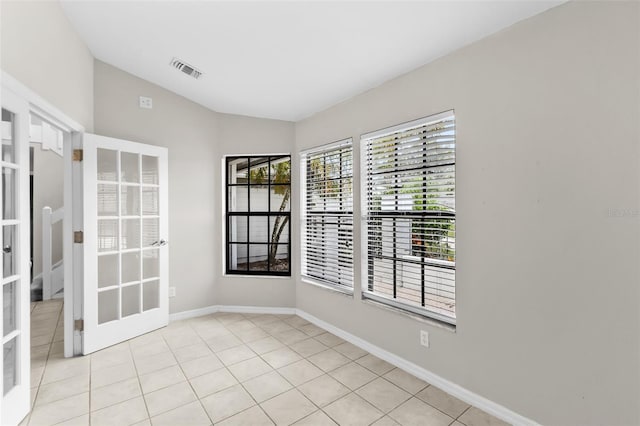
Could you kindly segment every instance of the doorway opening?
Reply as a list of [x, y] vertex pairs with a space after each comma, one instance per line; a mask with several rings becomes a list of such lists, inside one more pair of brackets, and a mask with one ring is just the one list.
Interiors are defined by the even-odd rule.
[[[38, 386], [42, 380], [46, 364], [55, 359], [64, 358], [64, 322], [63, 307], [64, 285], [63, 242], [64, 208], [64, 141], [68, 133], [41, 117], [31, 112], [29, 117], [30, 225], [30, 272], [31, 284], [30, 288], [31, 348], [31, 384]], [[37, 388], [32, 388], [32, 392], [37, 392]]]
[[63, 236], [64, 202], [64, 168], [63, 151], [64, 131], [35, 114], [30, 113], [30, 178], [31, 260], [31, 302], [45, 301], [53, 299], [62, 299], [64, 294]]

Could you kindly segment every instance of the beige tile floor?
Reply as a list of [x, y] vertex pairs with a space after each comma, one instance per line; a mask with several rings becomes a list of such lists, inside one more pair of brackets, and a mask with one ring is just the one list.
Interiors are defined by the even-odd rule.
[[167, 327], [87, 356], [63, 359], [61, 300], [32, 303], [32, 411], [24, 421], [24, 425], [192, 425], [340, 425], [453, 425], [457, 426], [500, 425], [504, 423], [385, 362], [297, 316], [291, 315], [257, 315], [222, 313], [172, 323]]

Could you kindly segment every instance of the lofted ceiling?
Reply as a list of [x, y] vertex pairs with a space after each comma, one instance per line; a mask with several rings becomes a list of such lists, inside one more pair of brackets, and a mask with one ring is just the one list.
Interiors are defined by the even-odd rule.
[[[96, 58], [219, 112], [294, 121], [304, 118], [407, 72], [470, 43], [559, 4], [564, 1], [525, 0], [497, 1], [360, 1], [350, 2], [328, 1], [307, 2], [243, 1], [62, 1], [63, 9], [74, 27]], [[204, 74], [197, 80], [169, 66], [174, 56], [198, 68]]]

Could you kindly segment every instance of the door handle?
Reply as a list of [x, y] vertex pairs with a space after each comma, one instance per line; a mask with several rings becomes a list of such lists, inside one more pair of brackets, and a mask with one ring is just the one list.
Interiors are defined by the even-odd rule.
[[155, 246], [159, 247], [166, 246], [168, 243], [169, 242], [161, 238], [161, 240], [153, 242], [151, 245], [151, 246]]
[[4, 253], [8, 254], [12, 252], [12, 247], [9, 245], [8, 245], [4, 247], [3, 250]]

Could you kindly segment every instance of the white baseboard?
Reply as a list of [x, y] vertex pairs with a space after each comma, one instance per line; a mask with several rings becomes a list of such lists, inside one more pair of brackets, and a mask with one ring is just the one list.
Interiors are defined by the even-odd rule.
[[417, 365], [343, 330], [298, 309], [297, 315], [318, 326], [374, 355], [407, 372], [439, 388], [453, 396], [490, 414], [513, 425], [532, 426], [537, 426], [537, 423], [501, 405], [487, 399], [435, 374]]
[[217, 312], [236, 313], [259, 314], [269, 314], [292, 315], [296, 314], [297, 310], [295, 308], [277, 307], [240, 306], [228, 305], [213, 305], [207, 307], [170, 314], [169, 319], [170, 322], [182, 320], [212, 314]]
[[296, 308], [272, 307], [243, 306], [224, 305], [219, 305], [219, 312], [237, 313], [260, 314], [267, 314], [290, 315], [295, 315], [297, 312]]
[[215, 313], [219, 311], [219, 305], [210, 306], [193, 310], [185, 311], [174, 313], [169, 315], [169, 322], [172, 322], [202, 316], [211, 314]]
[[335, 326], [317, 318], [299, 309], [291, 308], [245, 306], [214, 305], [207, 307], [193, 310], [170, 314], [170, 322], [206, 315], [218, 312], [262, 314], [283, 314], [287, 315], [296, 314], [319, 327], [347, 341], [405, 371], [439, 388], [457, 398], [513, 425], [532, 426], [539, 426], [537, 423], [501, 405], [487, 399], [411, 362]]

